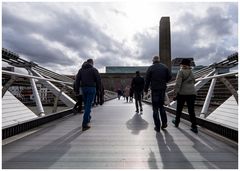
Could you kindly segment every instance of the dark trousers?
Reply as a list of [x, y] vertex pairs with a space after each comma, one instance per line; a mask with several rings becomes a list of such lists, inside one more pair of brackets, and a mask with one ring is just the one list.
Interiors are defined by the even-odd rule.
[[156, 127], [159, 128], [160, 128], [161, 124], [160, 123], [159, 112], [160, 110], [160, 115], [162, 123], [162, 125], [168, 124], [167, 123], [167, 118], [164, 106], [165, 90], [152, 90], [152, 94], [151, 92], [152, 97], [152, 101], [153, 115], [154, 122]]
[[194, 107], [196, 96], [194, 95], [178, 95], [177, 98], [177, 103], [176, 120], [176, 124], [177, 126], [180, 122], [180, 119], [182, 112], [185, 101], [187, 103], [188, 111], [190, 118], [190, 120], [192, 124], [191, 128], [196, 128], [196, 120]]
[[77, 112], [81, 112], [82, 110], [83, 96], [82, 95], [78, 95], [77, 97], [76, 95], [77, 101], [73, 109], [77, 111]]
[[135, 102], [136, 109], [138, 112], [139, 109], [139, 105], [141, 110], [142, 108], [142, 92], [136, 92], [135, 90], [134, 94]]

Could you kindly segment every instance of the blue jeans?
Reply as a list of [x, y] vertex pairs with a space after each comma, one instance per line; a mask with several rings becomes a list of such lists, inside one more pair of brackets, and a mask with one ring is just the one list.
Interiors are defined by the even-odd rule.
[[165, 90], [152, 90], [152, 100], [153, 116], [154, 122], [156, 127], [159, 128], [160, 128], [161, 125], [159, 115], [159, 111], [160, 109], [160, 113], [162, 124], [163, 125], [167, 124], [167, 118], [164, 106]]
[[94, 99], [96, 92], [96, 88], [94, 87], [82, 87], [83, 94], [84, 106], [84, 112], [82, 126], [86, 126], [90, 121], [91, 117], [90, 115], [91, 111], [92, 103]]

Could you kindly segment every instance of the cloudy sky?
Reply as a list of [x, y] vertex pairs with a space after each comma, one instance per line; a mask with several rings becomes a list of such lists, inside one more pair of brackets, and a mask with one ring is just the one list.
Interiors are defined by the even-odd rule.
[[189, 2], [172, 2], [166, 3], [154, 1], [150, 2], [139, 2], [133, 1], [132, 3], [128, 2], [76, 2], [72, 3], [56, 2], [43, 2], [39, 3], [29, 2], [25, 3], [21, 2], [2, 2], [2, 47], [6, 48], [19, 54], [22, 58], [33, 61], [44, 67], [63, 74], [76, 74], [83, 61], [92, 57], [95, 61], [95, 67], [101, 72], [105, 72], [105, 66], [143, 66], [150, 65], [152, 56], [159, 53], [159, 22], [161, 17], [166, 16], [170, 16], [171, 28], [171, 36], [172, 58], [181, 57], [194, 57], [196, 65], [208, 65], [211, 63], [220, 61], [238, 50], [238, 6], [237, 2], [197, 2], [193, 3]]

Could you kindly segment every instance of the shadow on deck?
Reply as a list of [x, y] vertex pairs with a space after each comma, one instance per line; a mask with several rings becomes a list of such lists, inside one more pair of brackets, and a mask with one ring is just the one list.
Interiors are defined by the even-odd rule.
[[217, 169], [238, 169], [238, 149], [237, 144], [206, 134], [202, 129], [197, 135], [191, 132], [188, 123], [181, 122], [179, 128], [175, 128], [171, 123], [172, 115], [168, 115], [169, 124], [166, 130], [159, 133], [155, 133], [153, 123], [151, 106], [147, 104], [143, 104], [143, 114], [135, 114], [135, 108], [134, 103], [126, 103], [124, 100], [116, 100], [107, 101], [104, 105], [92, 109], [91, 129], [83, 132], [81, 128], [82, 115], [71, 115], [60, 119], [32, 130], [27, 136], [22, 137], [15, 141], [7, 143], [9, 139], [3, 140], [2, 155], [2, 168], [5, 169], [99, 169], [128, 169], [135, 168], [142, 169], [146, 168], [153, 169]]

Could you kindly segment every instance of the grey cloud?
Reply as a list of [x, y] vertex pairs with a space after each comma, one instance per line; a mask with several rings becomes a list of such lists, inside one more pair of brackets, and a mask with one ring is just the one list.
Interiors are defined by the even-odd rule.
[[[11, 6], [7, 6], [3, 5], [3, 45], [17, 52], [28, 56], [37, 62], [46, 63], [58, 61], [60, 63], [69, 64], [69, 65], [75, 62], [69, 58], [58, 50], [54, 50], [47, 47], [44, 43], [36, 42], [30, 35], [34, 33], [40, 35], [49, 41], [58, 43], [77, 53], [84, 60], [92, 56], [90, 55], [92, 51], [96, 51], [101, 54], [110, 53], [111, 55], [118, 54], [123, 57], [130, 52], [128, 48], [124, 48], [123, 44], [114, 40], [99, 28], [91, 16], [86, 10], [83, 15], [78, 14], [75, 9], [71, 8], [67, 10], [61, 10], [59, 6], [53, 6], [40, 3], [26, 3], [32, 8], [46, 15], [50, 19], [43, 23], [37, 22], [31, 22], [27, 19], [21, 18], [11, 12]], [[13, 32], [12, 36], [8, 34], [10, 28]], [[37, 20], [37, 16], [31, 16], [32, 18], [36, 17]]]
[[238, 3], [237, 2], [233, 3], [233, 1], [230, 5], [229, 3], [229, 10], [228, 8], [229, 17], [231, 17], [231, 18], [236, 24], [238, 21]]
[[109, 10], [117, 15], [121, 15], [125, 17], [128, 15], [124, 12], [114, 8], [113, 8]]
[[[234, 22], [230, 17], [228, 18], [224, 16], [221, 8], [214, 8], [212, 7], [207, 10], [208, 15], [202, 18], [188, 12], [183, 14], [179, 18], [175, 25], [182, 26], [187, 30], [175, 31], [173, 27], [171, 29], [171, 36], [172, 58], [181, 57], [194, 57], [197, 64], [206, 65], [216, 62], [220, 61], [225, 58], [229, 55], [235, 51], [228, 50], [231, 45], [237, 47], [237, 38], [233, 37], [234, 34], [232, 33]], [[140, 49], [140, 58], [143, 59], [154, 54], [158, 54], [158, 29], [155, 36], [147, 33], [137, 33], [135, 36], [135, 41], [137, 41]], [[206, 41], [205, 38], [209, 38], [210, 35], [216, 42], [210, 43], [205, 47], [199, 47], [198, 44], [199, 41], [203, 42]], [[201, 33], [202, 30], [206, 30], [206, 35], [203, 36]], [[231, 44], [220, 43], [225, 42], [231, 42]]]
[[60, 51], [57, 49], [48, 48], [47, 44], [36, 39], [30, 35], [22, 35], [17, 33], [10, 29], [5, 29], [7, 30], [3, 30], [4, 37], [3, 42], [3, 44], [10, 48], [10, 51], [12, 48], [16, 52], [23, 55], [28, 57], [31, 60], [36, 62], [37, 63], [43, 63], [41, 64], [48, 63], [55, 63], [57, 60], [59, 64], [71, 64], [73, 61], [69, 59], [66, 59], [65, 55]]
[[[27, 56], [32, 60], [45, 66], [51, 66], [55, 63], [67, 66], [72, 66], [90, 57], [96, 59], [96, 66], [100, 68], [111, 65], [120, 65], [124, 62], [125, 58], [135, 57], [147, 64], [152, 56], [158, 53], [158, 48], [159, 42], [158, 31], [151, 28], [140, 33], [136, 33], [133, 40], [136, 41], [138, 50], [134, 52], [123, 42], [116, 41], [97, 25], [101, 21], [95, 21], [91, 14], [86, 10], [79, 13], [76, 9], [66, 5], [68, 3], [23, 3], [35, 12], [28, 15], [36, 21], [29, 20], [29, 18], [23, 18], [18, 15], [20, 11], [12, 10], [11, 4], [18, 4], [20, 9], [22, 3], [3, 3], [2, 12], [3, 22], [2, 26], [3, 36], [3, 47], [8, 48], [13, 51]], [[174, 24], [187, 27], [186, 31], [176, 31], [172, 27], [172, 57], [195, 57], [198, 62], [206, 62], [201, 59], [207, 58], [209, 62], [219, 61], [222, 58], [232, 53], [229, 46], [237, 47], [237, 38], [232, 36], [233, 24], [237, 25], [237, 3], [232, 3], [235, 5], [228, 5], [229, 17], [224, 16], [220, 8], [213, 7], [208, 9], [206, 17], [202, 17], [188, 13], [183, 14], [174, 18], [180, 18]], [[48, 47], [45, 43], [34, 38], [31, 34], [36, 34], [41, 36], [48, 41], [54, 43], [58, 43], [77, 54], [80, 58], [75, 61], [64, 54], [62, 50]], [[205, 37], [207, 38], [210, 33], [212, 37], [217, 42], [209, 44], [208, 47], [197, 47], [199, 40], [204, 41], [201, 30], [207, 30]], [[110, 12], [119, 15], [126, 15], [123, 11], [111, 7]], [[40, 19], [38, 22], [38, 14], [46, 16], [47, 20], [42, 23]], [[231, 45], [224, 43], [231, 41]], [[96, 54], [99, 56], [90, 56]]]
[[143, 33], [139, 33], [134, 36], [135, 41], [138, 43], [138, 47], [139, 51], [138, 50], [139, 59], [148, 62], [152, 57], [153, 56], [159, 54], [159, 41], [158, 34], [154, 35], [152, 35], [148, 32], [147, 31]]

